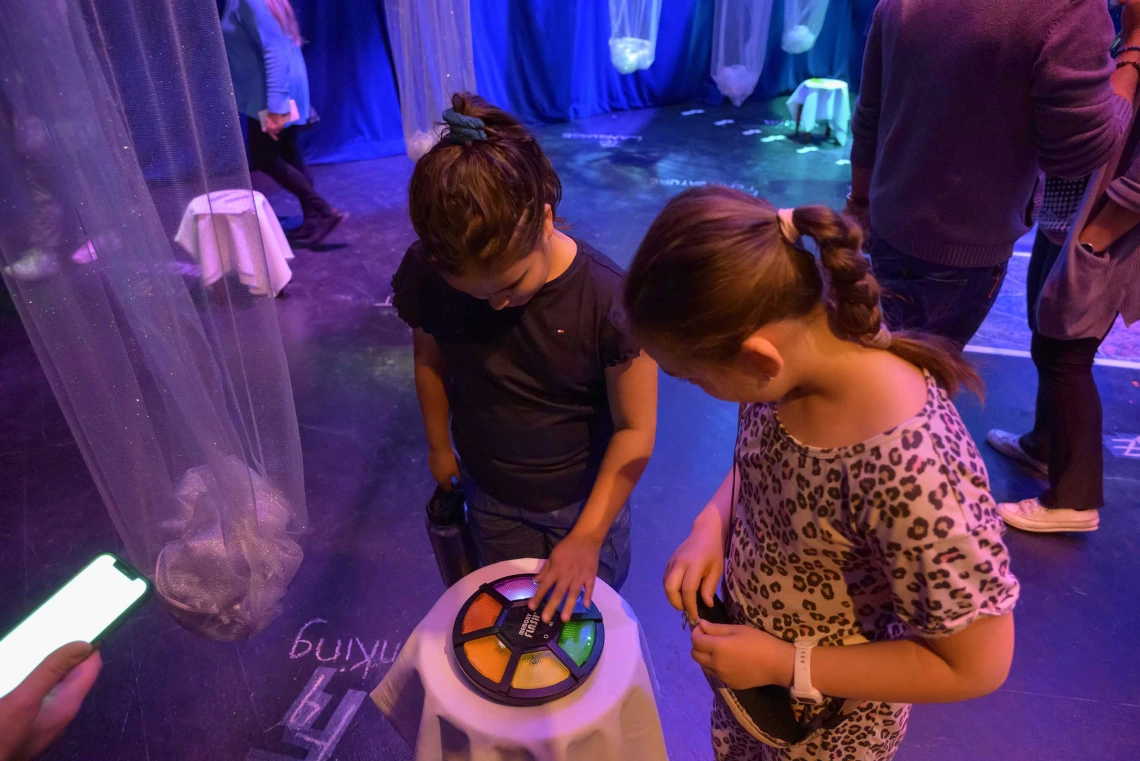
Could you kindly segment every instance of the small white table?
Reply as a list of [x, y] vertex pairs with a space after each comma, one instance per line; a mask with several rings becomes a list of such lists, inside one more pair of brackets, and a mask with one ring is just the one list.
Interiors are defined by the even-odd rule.
[[796, 135], [801, 129], [812, 132], [819, 121], [827, 122], [829, 137], [833, 134], [841, 146], [846, 145], [851, 115], [848, 84], [840, 80], [813, 78], [801, 83], [787, 101], [788, 108], [796, 122]]
[[208, 286], [222, 278], [226, 272], [235, 271], [243, 285], [256, 295], [276, 295], [291, 281], [292, 273], [287, 261], [293, 258], [291, 247], [269, 202], [261, 192], [245, 189], [228, 189], [194, 197], [184, 213], [175, 241], [201, 264], [203, 283]]
[[530, 559], [501, 562], [473, 572], [446, 592], [412, 633], [383, 681], [371, 695], [375, 703], [413, 749], [415, 761], [501, 761], [512, 758], [533, 761], [667, 761], [648, 652], [639, 623], [626, 602], [600, 579], [596, 584], [594, 600], [604, 617], [605, 634], [602, 654], [592, 674], [575, 692], [542, 706], [514, 707], [491, 702], [470, 685], [460, 671], [452, 651], [452, 628], [462, 605], [481, 585], [509, 575], [537, 572], [542, 562]]

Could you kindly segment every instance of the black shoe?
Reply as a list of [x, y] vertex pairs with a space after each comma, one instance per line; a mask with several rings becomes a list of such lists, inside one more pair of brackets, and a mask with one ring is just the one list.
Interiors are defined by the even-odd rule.
[[298, 238], [294, 243], [298, 246], [311, 248], [319, 244], [333, 232], [349, 215], [345, 212], [333, 209], [329, 215], [313, 219], [308, 235], [304, 238]]
[[301, 224], [294, 228], [285, 231], [286, 238], [290, 243], [294, 243], [305, 240], [312, 235], [315, 220], [312, 218], [307, 218]]

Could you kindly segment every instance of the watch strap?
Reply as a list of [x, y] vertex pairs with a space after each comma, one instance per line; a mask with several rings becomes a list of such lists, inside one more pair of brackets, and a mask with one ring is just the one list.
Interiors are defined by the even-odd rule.
[[795, 659], [791, 692], [795, 699], [811, 703], [821, 703], [824, 695], [812, 685], [811, 674], [811, 652], [815, 644], [809, 640], [796, 640], [795, 645]]

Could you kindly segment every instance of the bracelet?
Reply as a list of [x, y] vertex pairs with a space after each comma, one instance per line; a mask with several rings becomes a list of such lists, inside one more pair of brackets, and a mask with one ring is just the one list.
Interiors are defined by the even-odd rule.
[[[853, 206], [861, 208], [869, 207], [869, 199], [856, 199], [852, 193], [848, 193], [846, 197], [847, 203]], [[1138, 65], [1138, 72], [1140, 72], [1140, 65]]]
[[1140, 76], [1140, 62], [1134, 61], [1121, 61], [1116, 63], [1116, 68], [1119, 69], [1126, 66], [1132, 66], [1137, 72]]
[[1112, 52], [1112, 57], [1115, 58], [1124, 53], [1132, 51], [1136, 52], [1140, 52], [1140, 46], [1125, 46], [1119, 48]]

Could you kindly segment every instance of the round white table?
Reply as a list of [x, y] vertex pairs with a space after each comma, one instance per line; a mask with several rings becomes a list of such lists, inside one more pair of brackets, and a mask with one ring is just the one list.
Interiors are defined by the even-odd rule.
[[174, 240], [201, 264], [203, 283], [209, 286], [231, 271], [238, 274], [241, 283], [256, 295], [277, 295], [291, 280], [292, 274], [288, 262], [294, 255], [271, 205], [262, 193], [246, 189], [231, 189], [211, 192], [194, 198], [187, 207]]
[[604, 618], [605, 636], [601, 658], [588, 680], [573, 693], [541, 706], [517, 707], [494, 703], [477, 691], [460, 672], [452, 649], [452, 629], [462, 605], [482, 585], [513, 574], [537, 572], [542, 561], [530, 559], [501, 562], [478, 570], [458, 582], [444, 594], [410, 636], [387, 675], [371, 695], [376, 704], [413, 750], [416, 761], [584, 761], [665, 761], [667, 757], [657, 707], [649, 655], [639, 623], [627, 603], [600, 579], [596, 585], [594, 599]]
[[801, 129], [812, 132], [819, 121], [827, 121], [829, 138], [833, 133], [841, 146], [846, 144], [851, 116], [849, 90], [846, 82], [833, 79], [813, 78], [801, 83], [789, 98], [787, 104], [796, 124], [796, 135]]

